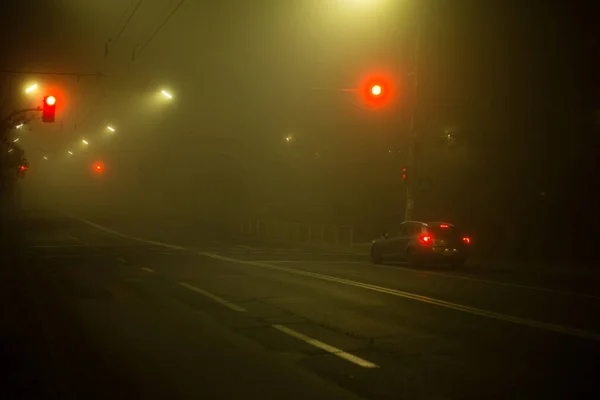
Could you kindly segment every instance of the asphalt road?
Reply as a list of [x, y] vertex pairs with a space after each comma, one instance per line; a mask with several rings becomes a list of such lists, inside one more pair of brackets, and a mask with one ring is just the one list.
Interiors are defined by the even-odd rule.
[[247, 398], [470, 399], [599, 398], [600, 389], [595, 381], [600, 371], [600, 298], [591, 290], [579, 293], [575, 287], [551, 287], [448, 271], [412, 270], [402, 266], [370, 266], [365, 257], [334, 251], [228, 240], [205, 233], [175, 229], [151, 221], [81, 220], [57, 214], [37, 212], [19, 223], [23, 239], [4, 253], [2, 276], [2, 351], [9, 398]]

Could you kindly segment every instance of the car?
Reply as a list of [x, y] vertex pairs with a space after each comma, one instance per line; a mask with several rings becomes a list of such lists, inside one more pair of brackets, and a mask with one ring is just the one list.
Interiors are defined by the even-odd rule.
[[400, 232], [396, 235], [391, 236], [384, 232], [381, 238], [374, 240], [371, 247], [371, 258], [374, 264], [381, 264], [389, 260], [407, 261], [409, 265], [416, 267], [436, 263], [450, 264], [454, 266], [462, 266], [467, 260], [470, 253], [471, 238], [460, 231], [455, 225], [445, 222], [430, 222], [406, 221], [401, 224]]

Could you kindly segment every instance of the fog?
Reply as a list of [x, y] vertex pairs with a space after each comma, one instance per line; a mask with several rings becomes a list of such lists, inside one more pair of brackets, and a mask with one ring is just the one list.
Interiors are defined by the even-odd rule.
[[[590, 49], [573, 27], [585, 27], [584, 13], [548, 4], [526, 8], [521, 2], [441, 1], [406, 2], [298, 1], [186, 1], [177, 9], [179, 1], [147, 0], [136, 9], [137, 1], [74, 1], [17, 3], [9, 14], [27, 16], [28, 24], [18, 23], [3, 27], [15, 38], [5, 63], [6, 70], [72, 72], [81, 76], [3, 73], [3, 114], [36, 103], [22, 94], [22, 86], [31, 81], [56, 91], [59, 102], [55, 124], [29, 121], [19, 140], [31, 165], [18, 190], [18, 201], [27, 208], [50, 208], [92, 219], [190, 220], [204, 231], [226, 231], [247, 218], [352, 226], [357, 241], [368, 241], [382, 230], [393, 230], [403, 220], [406, 198], [401, 174], [408, 161], [410, 109], [414, 101], [408, 76], [413, 62], [412, 46], [418, 21], [421, 27], [417, 121], [418, 144], [411, 176], [417, 183], [414, 220], [451, 220], [473, 234], [480, 252], [496, 256], [536, 258], [558, 255], [569, 258], [590, 244], [572, 237], [592, 226], [598, 214], [595, 205], [597, 126], [588, 121], [598, 104], [590, 100], [588, 67], [579, 61]], [[360, 93], [340, 90], [359, 86], [361, 77], [384, 70], [397, 87], [400, 96], [379, 111], [362, 106]], [[171, 100], [161, 95], [161, 89], [171, 93]], [[98, 162], [104, 170], [93, 171]]]

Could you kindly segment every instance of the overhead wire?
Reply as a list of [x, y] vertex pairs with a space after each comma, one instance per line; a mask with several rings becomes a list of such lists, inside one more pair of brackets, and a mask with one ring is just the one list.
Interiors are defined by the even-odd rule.
[[148, 39], [137, 53], [137, 55], [134, 51], [133, 59], [135, 60], [135, 57], [140, 55], [148, 45], [157, 35], [170, 19], [178, 10], [183, 4], [186, 0], [181, 0], [168, 16], [166, 18], [162, 23], [154, 32], [149, 39]]
[[122, 34], [125, 30], [135, 15], [137, 11], [143, 2], [145, 0], [140, 0], [136, 5], [133, 10], [130, 14], [126, 21], [121, 28], [117, 34], [117, 35], [114, 41], [111, 45], [109, 49], [108, 47], [106, 52], [105, 57], [108, 56], [110, 49], [111, 48], [115, 46]]
[[[111, 41], [110, 38], [106, 46], [104, 59], [102, 62], [102, 69], [106, 63], [110, 50], [115, 46], [122, 34], [129, 25], [134, 16], [140, 7], [144, 0], [139, 0], [136, 4], [130, 13], [130, 7], [127, 8], [123, 14], [117, 27], [121, 26], [115, 39], [110, 46], [108, 45]], [[77, 124], [81, 125], [85, 120], [86, 120], [92, 109], [95, 109], [98, 104], [106, 95], [107, 88], [105, 85], [103, 92], [97, 96], [92, 106], [87, 103], [88, 107], [85, 111], [84, 115], [80, 119], [75, 125], [76, 128]]]

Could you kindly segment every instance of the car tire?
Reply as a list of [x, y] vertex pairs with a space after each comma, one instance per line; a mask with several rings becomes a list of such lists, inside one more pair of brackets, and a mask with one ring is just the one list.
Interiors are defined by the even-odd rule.
[[373, 264], [378, 265], [383, 264], [383, 260], [381, 255], [378, 249], [374, 246], [373, 246], [371, 250], [371, 259], [373, 263]]
[[422, 267], [423, 263], [423, 262], [417, 253], [413, 250], [409, 248], [407, 251], [406, 256], [407, 262], [409, 267], [417, 268]]

